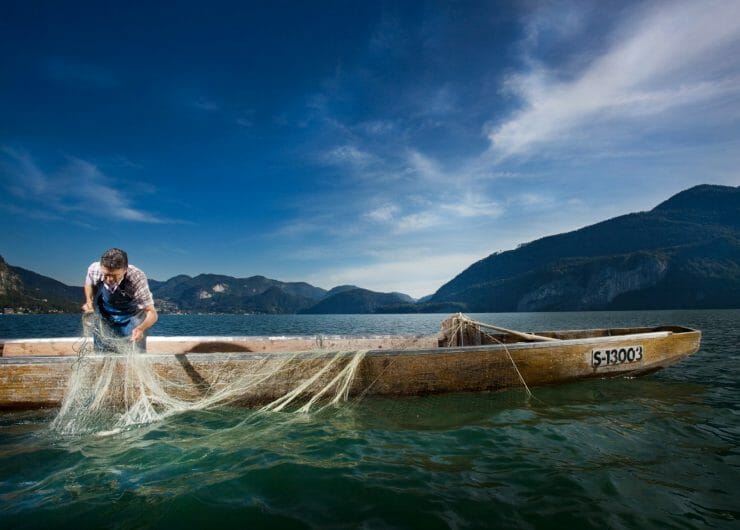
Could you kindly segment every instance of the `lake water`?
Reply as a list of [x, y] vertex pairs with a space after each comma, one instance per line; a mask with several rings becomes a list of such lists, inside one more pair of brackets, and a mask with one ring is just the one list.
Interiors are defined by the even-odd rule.
[[[367, 399], [309, 415], [286, 413], [259, 414], [248, 409], [228, 408], [182, 414], [157, 423], [104, 438], [63, 438], [48, 431], [56, 411], [0, 412], [0, 528], [431, 528], [740, 528], [740, 310], [713, 311], [586, 312], [471, 315], [476, 319], [511, 328], [530, 331], [672, 323], [698, 328], [704, 333], [701, 351], [675, 366], [640, 379], [597, 380], [563, 386], [533, 389], [534, 398], [527, 400], [523, 392], [464, 394], [398, 399]], [[162, 315], [154, 333], [165, 335], [435, 334], [443, 315], [259, 316]], [[0, 338], [74, 336], [80, 332], [79, 315], [0, 315]]]

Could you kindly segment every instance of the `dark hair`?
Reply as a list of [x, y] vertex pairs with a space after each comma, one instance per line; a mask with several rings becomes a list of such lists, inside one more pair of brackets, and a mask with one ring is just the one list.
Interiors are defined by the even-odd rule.
[[128, 265], [128, 258], [126, 252], [117, 248], [112, 248], [103, 253], [100, 261], [100, 265], [109, 269], [127, 269]]

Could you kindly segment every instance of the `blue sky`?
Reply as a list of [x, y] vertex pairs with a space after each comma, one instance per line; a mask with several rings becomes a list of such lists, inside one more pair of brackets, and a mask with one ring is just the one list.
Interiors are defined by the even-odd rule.
[[0, 209], [3, 213], [0, 252], [7, 262], [80, 286], [87, 266], [109, 247], [126, 248], [132, 262], [160, 281], [178, 274], [216, 273], [242, 277], [260, 274], [283, 281], [306, 281], [324, 288], [350, 283], [378, 291], [400, 291], [419, 297], [431, 293], [476, 260], [534, 239], [571, 230], [625, 213], [648, 210], [678, 191], [699, 183], [740, 184], [740, 1], [580, 2], [576, 1], [386, 2], [349, 1], [203, 2], [52, 2], [4, 0], [0, 5]]

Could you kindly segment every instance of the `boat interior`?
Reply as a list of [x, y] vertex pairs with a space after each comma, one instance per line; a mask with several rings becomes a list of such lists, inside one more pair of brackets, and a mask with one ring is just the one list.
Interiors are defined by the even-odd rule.
[[[443, 325], [439, 335], [417, 336], [309, 336], [251, 337], [210, 336], [206, 337], [163, 337], [155, 336], [147, 338], [147, 353], [159, 354], [218, 353], [252, 352], [259, 353], [322, 350], [338, 351], [423, 349], [532, 342], [571, 340], [658, 332], [681, 333], [694, 331], [688, 328], [672, 325], [640, 328], [607, 328], [603, 329], [525, 332], [489, 328], [485, 325], [466, 319], [451, 322], [449, 318]], [[0, 340], [0, 357], [53, 356], [76, 356], [86, 348], [91, 349], [92, 340], [79, 337], [73, 338]]]

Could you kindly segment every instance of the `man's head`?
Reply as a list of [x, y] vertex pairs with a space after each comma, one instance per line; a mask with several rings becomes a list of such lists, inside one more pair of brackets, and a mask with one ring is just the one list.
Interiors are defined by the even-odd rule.
[[110, 285], [118, 284], [124, 278], [128, 265], [128, 260], [126, 252], [117, 248], [113, 248], [106, 251], [101, 257], [100, 264], [104, 282]]

